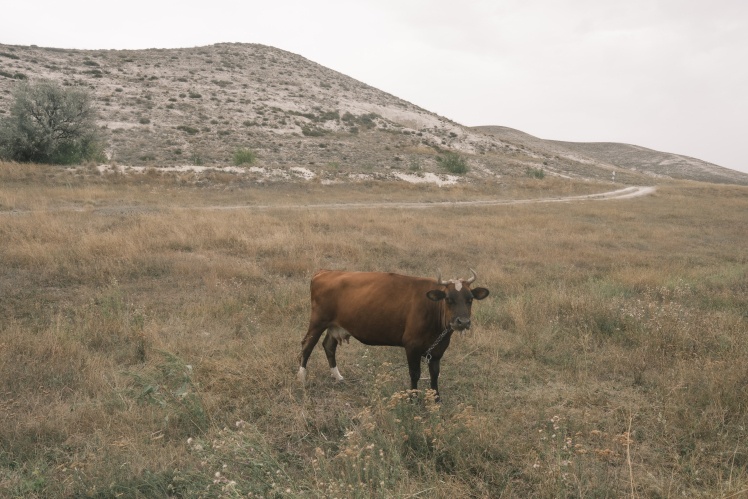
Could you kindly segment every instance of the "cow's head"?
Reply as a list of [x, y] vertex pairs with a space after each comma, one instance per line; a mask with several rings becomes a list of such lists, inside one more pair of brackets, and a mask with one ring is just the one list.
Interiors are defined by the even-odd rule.
[[469, 328], [471, 323], [471, 306], [474, 299], [481, 300], [485, 298], [489, 295], [489, 290], [481, 287], [470, 290], [470, 285], [476, 280], [477, 276], [474, 270], [470, 269], [472, 277], [466, 280], [454, 279], [447, 281], [442, 280], [441, 274], [438, 275], [437, 282], [440, 286], [444, 286], [444, 289], [437, 289], [431, 290], [425, 295], [431, 300], [436, 302], [444, 300], [445, 306], [447, 324], [455, 331], [462, 331]]

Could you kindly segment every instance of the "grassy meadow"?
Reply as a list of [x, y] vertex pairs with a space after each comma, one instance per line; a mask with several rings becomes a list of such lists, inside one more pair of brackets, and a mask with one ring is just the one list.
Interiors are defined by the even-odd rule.
[[[556, 196], [611, 190], [614, 186], [546, 178], [475, 187], [430, 187], [370, 182], [341, 186], [310, 183], [256, 185], [231, 174], [101, 175], [87, 169], [72, 173], [49, 167], [0, 164], [0, 497], [542, 497], [746, 497], [748, 485], [748, 188], [694, 183], [661, 184], [654, 195], [627, 200], [505, 206], [335, 210], [285, 209], [282, 204]], [[467, 276], [472, 266], [491, 296], [473, 307], [474, 329], [454, 338], [442, 361], [441, 404], [434, 404], [426, 392], [411, 402], [403, 349], [365, 346], [354, 340], [337, 350], [343, 383], [333, 382], [320, 344], [312, 354], [306, 387], [296, 381], [297, 358], [309, 315], [309, 278], [319, 268], [391, 271], [420, 276]]]

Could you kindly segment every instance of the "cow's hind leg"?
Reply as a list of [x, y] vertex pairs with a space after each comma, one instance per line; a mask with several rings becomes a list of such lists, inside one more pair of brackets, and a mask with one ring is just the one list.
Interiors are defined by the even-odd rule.
[[327, 331], [326, 335], [323, 341], [323, 345], [330, 369], [332, 377], [337, 381], [341, 381], [344, 379], [340, 373], [337, 367], [335, 355], [340, 338], [335, 327], [331, 327]]
[[304, 381], [306, 377], [306, 366], [312, 351], [316, 345], [325, 329], [327, 328], [327, 325], [310, 322], [308, 330], [302, 341], [302, 350], [300, 356], [300, 365], [298, 375], [299, 380]]

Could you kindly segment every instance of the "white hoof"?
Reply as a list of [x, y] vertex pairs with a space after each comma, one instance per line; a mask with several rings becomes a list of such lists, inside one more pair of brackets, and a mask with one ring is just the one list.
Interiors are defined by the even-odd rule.
[[337, 367], [333, 367], [335, 368], [331, 368], [331, 374], [334, 380], [335, 379], [337, 381], [341, 381], [344, 379], [340, 373]]
[[298, 372], [297, 377], [301, 382], [305, 382], [306, 376], [306, 368], [302, 367], [300, 367]]

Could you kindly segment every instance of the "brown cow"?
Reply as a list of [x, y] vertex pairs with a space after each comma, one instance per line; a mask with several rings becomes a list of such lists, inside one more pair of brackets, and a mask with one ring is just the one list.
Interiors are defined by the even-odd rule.
[[428, 363], [432, 389], [438, 393], [438, 379], [441, 359], [450, 342], [452, 332], [470, 328], [471, 306], [473, 299], [482, 300], [490, 294], [486, 288], [469, 289], [477, 276], [471, 268], [472, 277], [466, 280], [457, 279], [443, 281], [440, 274], [437, 280], [406, 276], [392, 273], [352, 272], [321, 270], [314, 275], [311, 281], [311, 316], [308, 330], [302, 342], [301, 360], [298, 376], [304, 382], [308, 358], [323, 332], [327, 330], [323, 345], [333, 377], [339, 381], [343, 379], [337, 368], [335, 354], [338, 344], [352, 336], [367, 345], [403, 346], [406, 352], [412, 389], [416, 389], [421, 371], [421, 357], [425, 357]]

